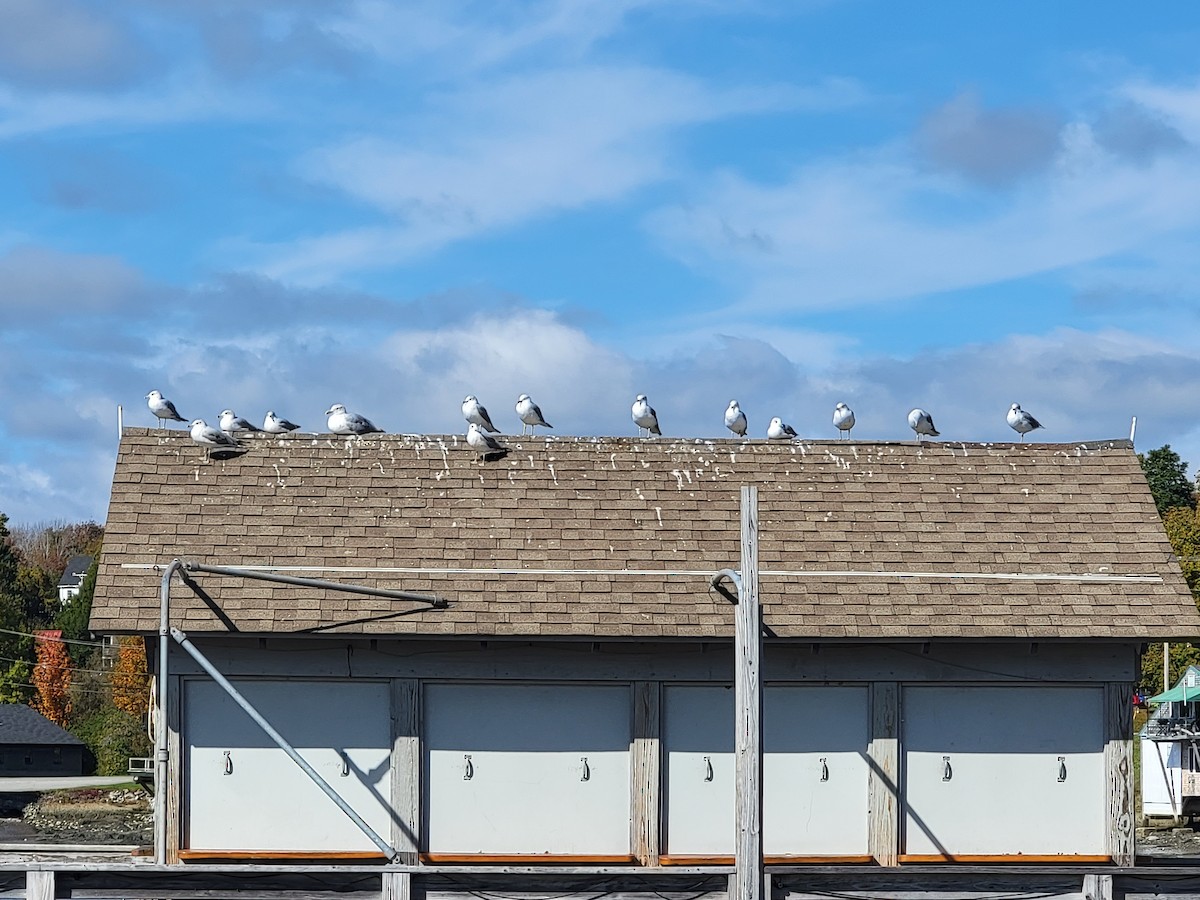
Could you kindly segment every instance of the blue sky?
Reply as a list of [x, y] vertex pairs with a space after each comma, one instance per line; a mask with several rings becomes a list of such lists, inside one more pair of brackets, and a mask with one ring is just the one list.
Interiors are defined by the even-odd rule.
[[1038, 439], [1065, 442], [1127, 436], [1135, 414], [1141, 450], [1167, 443], [1200, 466], [1200, 6], [1158, 3], [1152, 16], [1126, 2], [868, 2], [864, 0], [569, 0], [525, 3], [176, 0], [0, 0], [0, 475], [0, 510], [17, 524], [105, 518], [121, 404], [127, 425], [152, 425], [143, 397], [157, 387], [188, 417], [213, 421], [226, 406], [255, 421], [269, 407], [317, 432], [336, 401], [396, 432], [462, 433], [461, 397], [477, 393], [505, 431], [516, 430], [515, 396], [530, 392], [560, 434], [635, 435], [628, 409], [635, 393], [648, 393], [668, 436], [721, 437], [723, 407], [737, 397], [757, 437], [777, 414], [808, 438], [834, 438], [830, 411], [840, 399], [854, 407], [861, 439], [908, 439], [907, 410], [923, 405], [949, 440], [1011, 440], [1003, 413], [1017, 401], [1046, 424]]

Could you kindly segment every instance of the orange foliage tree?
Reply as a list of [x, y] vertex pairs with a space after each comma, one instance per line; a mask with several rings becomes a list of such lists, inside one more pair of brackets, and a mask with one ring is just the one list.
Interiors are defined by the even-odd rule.
[[36, 694], [30, 705], [56, 724], [65, 727], [70, 713], [71, 662], [60, 630], [43, 630], [35, 632], [36, 663], [33, 670], [32, 679]]
[[148, 677], [145, 645], [143, 637], [127, 636], [119, 639], [118, 656], [111, 673], [111, 683], [113, 703], [118, 708], [132, 716], [140, 718], [146, 714], [148, 702]]

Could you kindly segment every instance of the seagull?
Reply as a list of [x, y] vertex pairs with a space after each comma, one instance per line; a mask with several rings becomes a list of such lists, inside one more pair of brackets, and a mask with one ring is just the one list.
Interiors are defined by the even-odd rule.
[[1026, 434], [1036, 429], [1044, 427], [1036, 418], [1026, 411], [1022, 410], [1019, 404], [1013, 403], [1006, 417], [1008, 425], [1020, 434], [1022, 442]]
[[238, 416], [230, 409], [226, 409], [221, 412], [219, 423], [221, 431], [235, 438], [249, 434], [263, 431], [244, 418]]
[[499, 429], [494, 426], [486, 410], [474, 395], [467, 395], [462, 404], [462, 414], [467, 422], [477, 424], [488, 432], [499, 433]]
[[783, 440], [798, 437], [797, 432], [789, 425], [783, 422], [780, 417], [773, 417], [771, 420], [767, 430], [767, 438], [774, 440]]
[[364, 416], [348, 412], [343, 404], [335, 404], [325, 412], [328, 417], [327, 425], [331, 433], [342, 435], [362, 435], [372, 433], [382, 433], [383, 429], [379, 428]]
[[470, 422], [466, 437], [467, 443], [484, 457], [490, 454], [507, 452], [507, 448], [501, 445], [496, 439], [485, 433], [480, 425], [475, 422]]
[[164, 421], [173, 421], [186, 422], [187, 420], [179, 415], [173, 403], [165, 398], [159, 390], [152, 390], [146, 396], [147, 404], [150, 410], [157, 418], [161, 427]]
[[651, 434], [662, 436], [657, 417], [656, 412], [648, 403], [646, 395], [640, 393], [636, 398], [631, 410], [632, 419], [639, 428], [639, 436], [641, 436], [641, 429], [645, 429], [648, 437]]
[[921, 435], [926, 435], [936, 437], [940, 434], [935, 427], [931, 415], [921, 408], [915, 408], [908, 414], [908, 423], [920, 439]]
[[747, 417], [741, 409], [736, 399], [730, 401], [729, 405], [724, 415], [724, 422], [726, 427], [732, 432], [740, 437], [745, 437], [747, 430]]
[[853, 412], [843, 401], [836, 404], [832, 420], [835, 426], [848, 437], [855, 423], [855, 417]]
[[[534, 433], [535, 427], [540, 425], [549, 428], [554, 428], [544, 418], [540, 409], [527, 394], [522, 393], [518, 398], [515, 409], [523, 425], [522, 434], [526, 434], [524, 429], [529, 428], [530, 434]], [[485, 419], [487, 414], [480, 409]]]
[[268, 410], [265, 417], [262, 431], [271, 434], [283, 434], [297, 430], [301, 427], [279, 416], [272, 410]]
[[190, 437], [196, 443], [211, 449], [239, 449], [241, 446], [235, 438], [219, 429], [208, 425], [203, 419], [197, 419], [190, 424]]

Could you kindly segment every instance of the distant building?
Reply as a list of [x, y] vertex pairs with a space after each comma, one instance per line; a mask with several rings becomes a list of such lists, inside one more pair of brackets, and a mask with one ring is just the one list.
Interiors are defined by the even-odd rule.
[[1150, 698], [1149, 702], [1158, 704], [1139, 733], [1142, 744], [1142, 811], [1145, 816], [1168, 816], [1174, 818], [1196, 815], [1200, 810], [1200, 667], [1190, 666], [1174, 687]]
[[85, 745], [77, 738], [30, 707], [22, 704], [0, 704], [0, 777], [27, 776], [77, 776], [83, 774]]
[[58, 595], [60, 603], [64, 603], [79, 594], [83, 582], [94, 561], [92, 555], [78, 554], [71, 557], [57, 585]]

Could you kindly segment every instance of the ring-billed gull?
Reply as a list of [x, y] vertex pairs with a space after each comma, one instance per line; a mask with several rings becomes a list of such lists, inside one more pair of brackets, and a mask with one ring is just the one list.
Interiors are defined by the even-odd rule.
[[226, 409], [221, 412], [219, 422], [220, 429], [227, 434], [236, 437], [263, 431], [244, 418], [238, 416], [230, 409]]
[[477, 424], [488, 432], [499, 433], [499, 429], [495, 427], [490, 418], [486, 409], [482, 406], [474, 395], [467, 395], [462, 404], [462, 413], [466, 421], [470, 424]]
[[160, 428], [164, 421], [172, 421], [187, 422], [185, 418], [179, 415], [173, 403], [167, 399], [157, 390], [152, 390], [146, 396], [147, 404], [151, 412], [157, 417]]
[[724, 423], [727, 428], [735, 434], [741, 437], [745, 437], [748, 425], [747, 418], [743, 411], [740, 408], [738, 401], [736, 399], [730, 401], [724, 415]]
[[834, 425], [843, 435], [844, 433], [847, 438], [855, 423], [855, 417], [853, 412], [843, 401], [836, 404], [832, 419]]
[[908, 414], [908, 423], [917, 435], [919, 440], [921, 435], [931, 436], [935, 437], [940, 435], [940, 432], [936, 430], [931, 415], [921, 408], [915, 408]]
[[203, 419], [197, 419], [190, 424], [190, 437], [196, 443], [211, 449], [237, 449], [242, 447], [235, 438], [215, 427], [208, 425]]
[[1026, 434], [1036, 429], [1044, 427], [1036, 418], [1026, 411], [1022, 410], [1019, 404], [1013, 403], [1006, 417], [1008, 425], [1020, 434], [1022, 442]]
[[797, 432], [789, 425], [783, 422], [781, 418], [777, 416], [772, 418], [767, 429], [767, 438], [774, 440], [783, 440], [798, 437]]
[[348, 412], [343, 404], [336, 404], [326, 411], [327, 418], [327, 426], [332, 433], [340, 435], [362, 435], [372, 433], [382, 433], [383, 429], [377, 427], [367, 418], [355, 413]]
[[643, 428], [647, 431], [647, 435], [652, 434], [662, 436], [658, 421], [656, 411], [649, 405], [646, 395], [638, 394], [631, 408], [632, 419], [639, 428], [639, 437]]
[[548, 428], [554, 427], [546, 422], [540, 409], [537, 404], [533, 402], [529, 395], [523, 393], [519, 397], [514, 408], [523, 425], [522, 434], [526, 433], [528, 427], [530, 435], [534, 433], [534, 429], [539, 425]]
[[483, 431], [482, 427], [477, 422], [470, 422], [466, 437], [468, 445], [475, 449], [485, 458], [490, 454], [507, 452], [507, 448]]
[[293, 431], [298, 430], [300, 426], [286, 419], [279, 416], [272, 410], [268, 410], [265, 416], [264, 423], [262, 431], [271, 434], [284, 434]]

